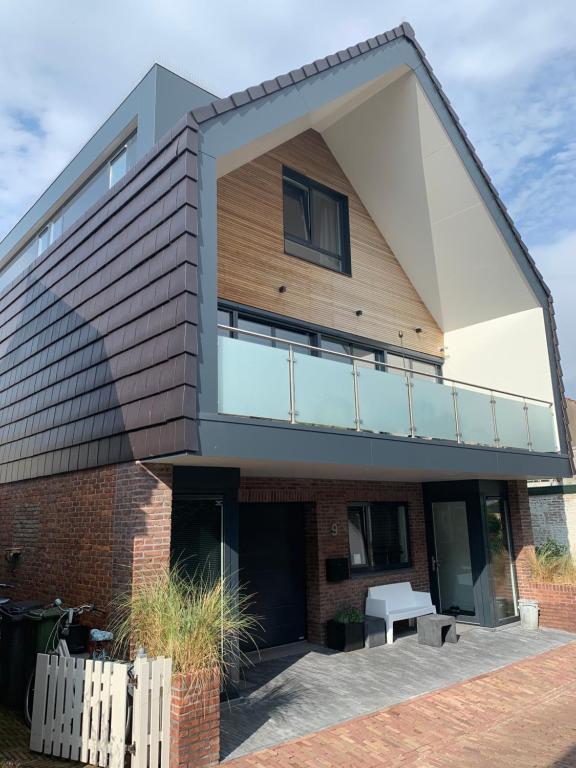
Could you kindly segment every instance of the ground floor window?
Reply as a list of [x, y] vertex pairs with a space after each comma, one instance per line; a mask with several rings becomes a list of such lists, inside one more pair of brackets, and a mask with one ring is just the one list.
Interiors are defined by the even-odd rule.
[[410, 563], [407, 511], [407, 504], [387, 502], [355, 503], [348, 507], [348, 526], [351, 568], [356, 571], [365, 570], [381, 570], [408, 567]]

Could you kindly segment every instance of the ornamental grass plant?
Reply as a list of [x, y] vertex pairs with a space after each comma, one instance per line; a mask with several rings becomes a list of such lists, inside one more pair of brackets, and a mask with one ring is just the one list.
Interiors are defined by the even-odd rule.
[[576, 558], [567, 546], [559, 544], [549, 538], [544, 545], [537, 547], [531, 557], [532, 578], [538, 582], [570, 585], [576, 585]]
[[131, 593], [122, 595], [115, 603], [112, 614], [112, 628], [115, 638], [115, 653], [126, 657], [130, 649], [142, 648], [149, 657], [171, 657], [173, 662], [173, 674], [187, 676], [192, 687], [210, 683], [216, 671], [225, 675], [230, 667], [245, 660], [239, 646], [250, 644], [260, 627], [258, 620], [249, 613], [251, 598], [232, 586], [229, 579], [212, 578], [200, 572], [191, 579], [182, 568], [178, 566], [162, 570], [139, 581]]

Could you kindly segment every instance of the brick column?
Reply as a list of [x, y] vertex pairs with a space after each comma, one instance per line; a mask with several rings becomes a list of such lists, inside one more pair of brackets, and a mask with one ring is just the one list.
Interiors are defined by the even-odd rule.
[[519, 597], [529, 597], [531, 577], [530, 557], [534, 550], [532, 527], [527, 482], [523, 481], [508, 481], [508, 493], [510, 520], [512, 532], [513, 546], [518, 587]]
[[113, 588], [115, 593], [129, 590], [144, 576], [166, 567], [170, 562], [170, 546], [172, 503], [172, 465], [164, 465], [132, 463], [116, 466], [116, 493], [114, 507], [114, 531]]
[[172, 684], [170, 754], [170, 768], [205, 768], [219, 764], [220, 738], [220, 681], [218, 673], [214, 672], [212, 678], [200, 689], [192, 683], [188, 676], [174, 676]]

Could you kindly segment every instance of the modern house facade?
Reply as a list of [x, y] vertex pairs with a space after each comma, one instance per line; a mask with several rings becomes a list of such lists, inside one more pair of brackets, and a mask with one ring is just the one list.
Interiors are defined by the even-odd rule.
[[571, 475], [571, 458], [551, 297], [408, 25], [387, 33], [222, 100], [156, 65], [0, 245], [0, 544], [5, 554], [3, 578], [16, 582], [21, 593], [107, 604], [114, 594], [170, 561], [245, 583], [263, 623], [261, 647], [307, 639], [323, 643], [326, 621], [343, 605], [363, 606], [368, 587], [400, 580], [431, 593], [438, 610], [489, 627], [516, 620], [527, 571], [525, 552], [533, 543], [526, 480]]

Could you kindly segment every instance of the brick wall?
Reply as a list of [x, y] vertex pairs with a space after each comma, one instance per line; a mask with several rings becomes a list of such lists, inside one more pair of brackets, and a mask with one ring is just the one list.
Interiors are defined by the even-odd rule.
[[550, 538], [561, 544], [569, 546], [572, 550], [576, 551], [576, 493], [563, 494], [561, 488], [557, 488], [557, 492], [551, 494], [530, 496], [530, 507], [534, 537], [534, 542], [536, 546], [542, 545]]
[[[128, 587], [138, 575], [167, 562], [169, 557], [171, 505], [171, 467], [128, 463], [0, 485], [0, 580], [17, 585], [14, 595], [17, 599], [38, 599], [48, 602], [59, 596], [68, 604], [93, 603], [105, 610], [118, 589]], [[8, 548], [20, 549], [20, 561], [12, 569], [3, 556]]]
[[[351, 605], [363, 610], [368, 587], [373, 585], [403, 581], [410, 581], [414, 589], [429, 591], [429, 585], [422, 490], [421, 484], [405, 483], [293, 479], [242, 478], [239, 497], [240, 502], [300, 502], [306, 504], [306, 527], [307, 619], [308, 639], [313, 642], [324, 642], [325, 622], [340, 608]], [[357, 576], [340, 583], [327, 583], [325, 575], [325, 558], [349, 556], [347, 517], [347, 507], [350, 502], [397, 501], [407, 503], [412, 563], [412, 568]]]

